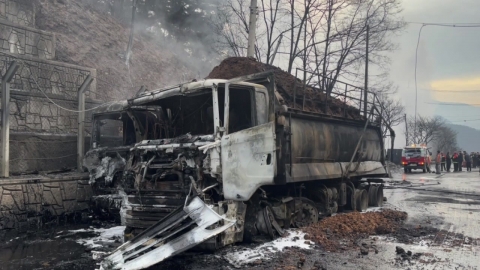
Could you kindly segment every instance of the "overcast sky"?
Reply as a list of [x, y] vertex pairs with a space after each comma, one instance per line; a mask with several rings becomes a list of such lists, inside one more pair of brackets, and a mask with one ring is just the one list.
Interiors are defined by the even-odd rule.
[[[480, 107], [458, 106], [451, 106], [432, 104], [442, 102], [453, 103], [480, 104], [480, 28], [449, 28], [433, 26], [425, 26], [422, 31], [418, 52], [417, 78], [418, 96], [418, 114], [427, 115], [440, 115], [457, 124], [462, 124], [480, 129], [480, 121], [459, 122], [465, 120], [480, 119]], [[403, 0], [403, 19], [408, 22], [445, 23], [480, 23], [480, 0]], [[402, 34], [395, 38], [400, 48], [391, 55], [392, 62], [390, 75], [391, 79], [399, 86], [399, 96], [406, 107], [407, 115], [414, 116], [415, 102], [415, 52], [419, 31], [422, 25], [410, 23]], [[396, 148], [405, 144], [405, 139], [403, 134], [404, 126], [397, 128]], [[478, 90], [470, 93], [465, 90]], [[455, 93], [451, 91], [464, 91]]]

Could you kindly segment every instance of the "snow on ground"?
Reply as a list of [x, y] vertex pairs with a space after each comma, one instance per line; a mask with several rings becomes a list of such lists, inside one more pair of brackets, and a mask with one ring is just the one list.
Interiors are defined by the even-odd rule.
[[370, 207], [365, 211], [360, 213], [375, 212], [381, 212], [384, 211], [382, 210], [386, 208], [383, 207]]
[[273, 253], [280, 252], [287, 247], [296, 247], [304, 249], [311, 249], [313, 244], [313, 243], [308, 240], [305, 240], [305, 233], [300, 231], [288, 231], [288, 236], [282, 237], [270, 242], [266, 243], [254, 248], [249, 248], [230, 253], [225, 255], [224, 258], [231, 264], [236, 267], [240, 267], [244, 265], [255, 261], [261, 259], [269, 259]]
[[68, 231], [72, 233], [85, 232], [92, 232], [98, 235], [91, 238], [87, 238], [75, 240], [78, 243], [92, 248], [101, 247], [103, 243], [112, 243], [119, 239], [123, 239], [123, 233], [126, 226], [115, 226], [117, 227], [95, 229], [91, 229], [85, 230], [86, 229], [74, 230]]

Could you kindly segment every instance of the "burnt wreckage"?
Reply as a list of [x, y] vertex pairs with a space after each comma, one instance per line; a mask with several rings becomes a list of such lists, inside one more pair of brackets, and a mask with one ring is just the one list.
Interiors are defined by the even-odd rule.
[[125, 235], [128, 241], [103, 260], [102, 269], [143, 269], [195, 246], [211, 249], [242, 241], [249, 241], [254, 235], [263, 234], [273, 237], [284, 234], [287, 228], [305, 226], [317, 222], [319, 218], [347, 209], [364, 211], [368, 206], [381, 206], [383, 202], [383, 189], [381, 177], [388, 177], [381, 128], [381, 115], [378, 104], [370, 101], [366, 116], [357, 109], [357, 119], [308, 112], [281, 105], [282, 96], [276, 90], [275, 77], [267, 72], [228, 80], [210, 79], [183, 84], [164, 89], [145, 92], [126, 102], [107, 107], [94, 114], [92, 148], [86, 156], [85, 166], [90, 170], [92, 181], [106, 185], [121, 185], [125, 193], [121, 212], [126, 226]]

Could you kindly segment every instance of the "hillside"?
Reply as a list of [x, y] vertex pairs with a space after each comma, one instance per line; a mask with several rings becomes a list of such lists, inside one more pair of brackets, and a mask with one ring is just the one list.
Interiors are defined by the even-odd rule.
[[130, 30], [121, 24], [109, 15], [95, 11], [89, 5], [76, 0], [64, 0], [60, 1], [37, 1], [36, 27], [43, 30], [55, 32], [57, 41], [56, 60], [89, 67], [97, 68], [97, 88], [102, 99], [107, 100], [128, 98], [135, 94], [141, 85], [145, 85], [150, 89], [183, 81], [192, 78], [192, 72], [185, 63], [181, 61], [181, 57], [166, 49], [146, 36], [135, 35], [130, 68], [125, 64], [124, 54], [128, 43]]
[[459, 146], [464, 150], [468, 152], [480, 152], [480, 130], [472, 128], [467, 126], [451, 124], [447, 124], [447, 126], [451, 128], [455, 131], [457, 132], [457, 141]]

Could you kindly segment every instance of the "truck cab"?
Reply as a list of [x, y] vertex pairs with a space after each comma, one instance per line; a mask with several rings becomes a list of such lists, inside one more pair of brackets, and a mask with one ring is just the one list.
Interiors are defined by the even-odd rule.
[[404, 173], [409, 173], [413, 170], [421, 170], [425, 173], [426, 172], [430, 172], [431, 157], [431, 153], [425, 144], [418, 145], [412, 144], [411, 146], [407, 146], [403, 148], [402, 155], [402, 164], [404, 168]]

